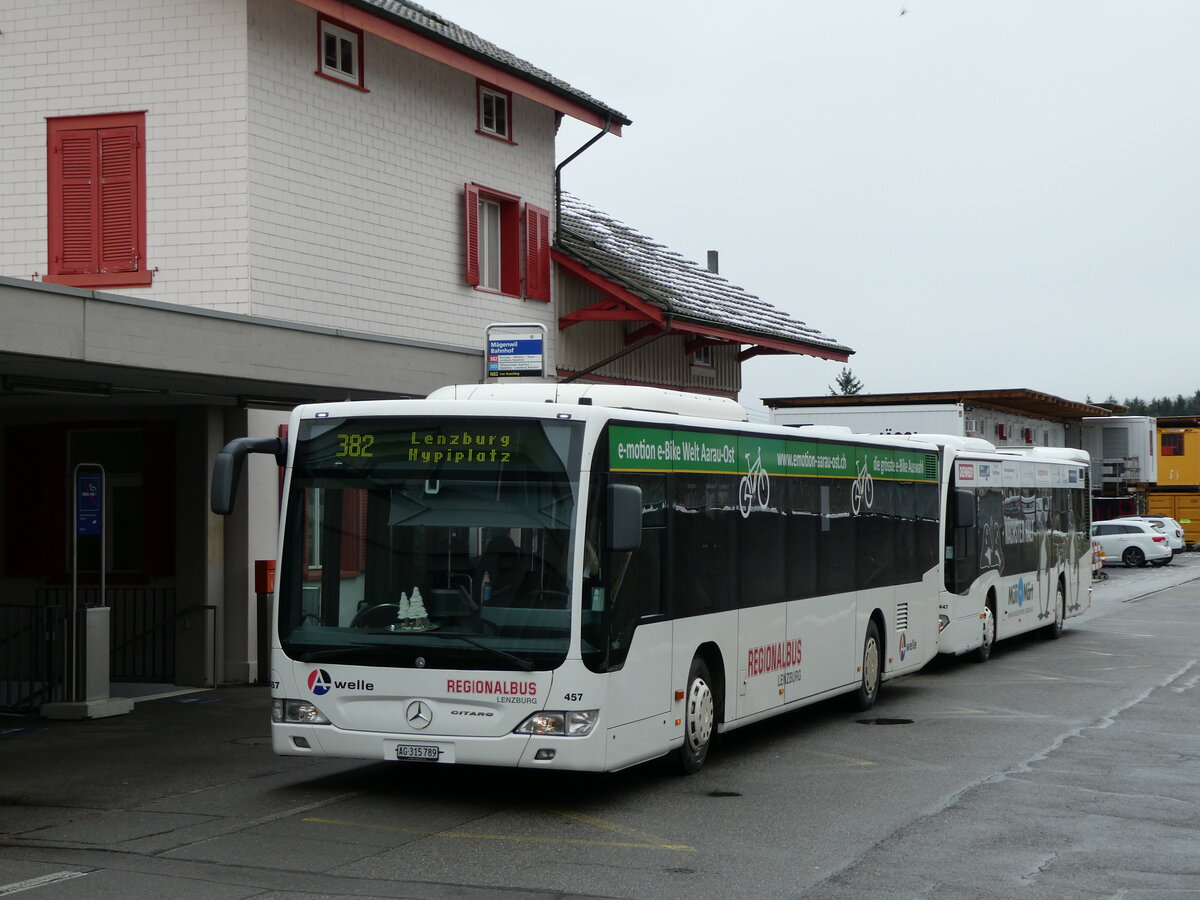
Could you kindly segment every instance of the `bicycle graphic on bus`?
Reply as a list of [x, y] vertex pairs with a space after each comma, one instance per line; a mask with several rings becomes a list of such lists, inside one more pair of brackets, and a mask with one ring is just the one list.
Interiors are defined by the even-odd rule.
[[851, 502], [853, 514], [858, 515], [864, 502], [868, 509], [873, 505], [873, 481], [868, 469], [867, 461], [865, 456], [859, 467], [858, 475], [853, 482], [851, 489]]
[[751, 464], [749, 453], [744, 454], [747, 460], [748, 474], [743, 476], [740, 481], [739, 494], [739, 509], [743, 518], [748, 518], [750, 511], [755, 508], [766, 509], [769, 499], [770, 488], [768, 474], [763, 467], [761, 456], [761, 447], [759, 447], [757, 459]]

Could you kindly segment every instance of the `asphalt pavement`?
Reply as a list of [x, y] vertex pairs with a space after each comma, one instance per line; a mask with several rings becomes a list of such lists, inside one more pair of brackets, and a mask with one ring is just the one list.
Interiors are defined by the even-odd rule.
[[[269, 749], [269, 690], [258, 686], [232, 686], [204, 691], [159, 694], [137, 699], [132, 714], [88, 721], [68, 721], [0, 716], [0, 896], [27, 891], [34, 897], [155, 896], [161, 889], [181, 897], [177, 881], [158, 883], [153, 862], [158, 854], [184, 855], [189, 842], [199, 844], [229, 832], [231, 820], [262, 824], [326, 806], [353, 789], [353, 770], [362, 770], [362, 762], [275, 757]], [[1162, 568], [1127, 569], [1108, 566], [1109, 579], [1093, 582], [1093, 607], [1066, 626], [1080, 625], [1110, 609], [1200, 578], [1200, 553], [1187, 553]], [[197, 897], [267, 897], [274, 886], [268, 872], [261, 883], [244, 883], [231, 892], [199, 880], [194, 886]], [[458, 885], [443, 891], [426, 882], [406, 890], [393, 880], [385, 896], [495, 896], [494, 892]], [[107, 865], [114, 852], [139, 863], [121, 868]], [[253, 783], [256, 808], [246, 809], [245, 786]], [[552, 893], [508, 891], [506, 897], [544, 897]]]

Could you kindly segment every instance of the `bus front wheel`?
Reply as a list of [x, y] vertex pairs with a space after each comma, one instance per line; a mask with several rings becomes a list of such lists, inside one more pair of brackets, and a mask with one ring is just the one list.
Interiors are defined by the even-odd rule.
[[978, 663], [986, 662], [990, 657], [996, 634], [996, 620], [994, 610], [994, 601], [990, 597], [984, 609], [982, 621], [982, 637], [983, 643], [975, 651], [974, 658]]
[[865, 711], [871, 708], [877, 699], [881, 683], [882, 665], [882, 651], [878, 627], [873, 619], [868, 624], [864, 640], [860, 683], [855, 695], [855, 703], [859, 711]]
[[708, 668], [704, 660], [698, 656], [692, 660], [685, 698], [684, 723], [684, 742], [679, 751], [679, 761], [682, 771], [687, 774], [693, 774], [703, 766], [711, 745], [716, 723], [716, 698]]

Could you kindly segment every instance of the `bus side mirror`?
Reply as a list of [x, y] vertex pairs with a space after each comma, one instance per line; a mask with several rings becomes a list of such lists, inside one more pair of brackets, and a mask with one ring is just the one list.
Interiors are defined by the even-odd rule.
[[955, 490], [954, 498], [955, 504], [955, 527], [964, 528], [972, 528], [976, 526], [975, 505], [975, 496], [970, 490]]
[[272, 453], [276, 458], [277, 464], [283, 467], [286, 463], [286, 446], [283, 440], [276, 438], [240, 438], [229, 442], [217, 455], [214, 462], [210, 496], [210, 505], [213, 513], [220, 515], [229, 515], [233, 509], [246, 456], [250, 453]]
[[607, 524], [607, 550], [616, 552], [637, 550], [641, 547], [642, 529], [642, 492], [639, 486], [621, 484], [610, 484], [608, 488], [607, 505], [608, 509]]

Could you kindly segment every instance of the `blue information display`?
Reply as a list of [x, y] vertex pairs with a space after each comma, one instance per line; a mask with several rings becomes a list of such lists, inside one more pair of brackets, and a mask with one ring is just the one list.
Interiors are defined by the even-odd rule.
[[543, 339], [539, 336], [527, 336], [523, 337], [488, 337], [487, 372], [488, 377], [538, 376], [543, 375]]
[[78, 535], [100, 535], [102, 525], [102, 475], [98, 473], [78, 473], [76, 477], [77, 503], [76, 529]]

